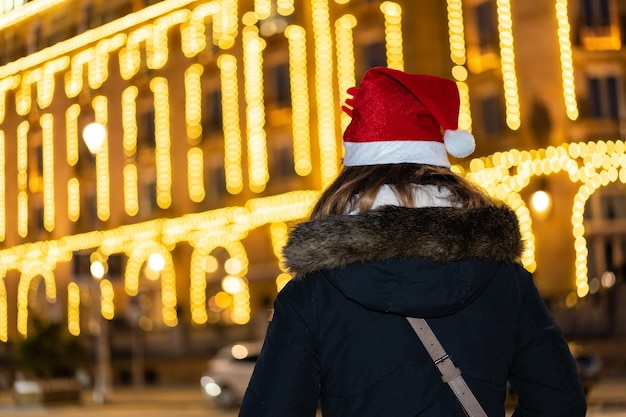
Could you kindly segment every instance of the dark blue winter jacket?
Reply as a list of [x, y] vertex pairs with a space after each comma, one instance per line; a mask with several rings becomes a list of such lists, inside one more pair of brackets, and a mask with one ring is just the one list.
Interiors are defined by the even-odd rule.
[[313, 417], [320, 406], [324, 417], [451, 417], [464, 415], [449, 387], [443, 382], [427, 352], [404, 317], [425, 317], [445, 349], [452, 357], [475, 396], [490, 417], [505, 416], [504, 405], [508, 380], [520, 399], [514, 416], [583, 417], [586, 411], [586, 403], [575, 365], [561, 332], [549, 314], [528, 272], [517, 261], [523, 248], [515, 214], [504, 206], [481, 209], [384, 207], [357, 215], [335, 216], [302, 224], [292, 234], [285, 250], [288, 266], [299, 274], [278, 295], [264, 345], [240, 411], [239, 417]]

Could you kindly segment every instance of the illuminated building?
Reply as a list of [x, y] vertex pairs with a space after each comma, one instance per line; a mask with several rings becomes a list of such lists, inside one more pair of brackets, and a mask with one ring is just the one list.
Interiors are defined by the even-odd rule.
[[[234, 335], [247, 335], [289, 277], [280, 267], [280, 251], [291, 223], [305, 218], [319, 191], [333, 179], [341, 165], [341, 133], [349, 121], [337, 105], [368, 67], [379, 65], [455, 78], [462, 94], [461, 126], [475, 132], [478, 158], [453, 168], [464, 172], [517, 209], [527, 245], [523, 263], [535, 273], [539, 287], [547, 297], [573, 292], [575, 298], [588, 295], [590, 278], [624, 263], [625, 228], [606, 230], [605, 222], [586, 220], [590, 207], [610, 204], [622, 210], [626, 205], [621, 185], [626, 181], [624, 143], [620, 141], [626, 112], [620, 56], [623, 38], [617, 1], [462, 0], [254, 0], [77, 1], [36, 0], [22, 5], [5, 1], [0, 20], [0, 167], [0, 341], [27, 336], [29, 311], [65, 320], [72, 335], [89, 332], [92, 277], [90, 266], [98, 261], [102, 267], [100, 313], [108, 320], [130, 319], [179, 353], [206, 347], [224, 326]], [[546, 187], [552, 198], [551, 215], [536, 216], [529, 210], [530, 192]], [[92, 155], [83, 143], [83, 129], [93, 121], [105, 127], [104, 143]], [[146, 266], [154, 253], [162, 260], [158, 271]], [[180, 332], [187, 332], [188, 346], [180, 346]]]

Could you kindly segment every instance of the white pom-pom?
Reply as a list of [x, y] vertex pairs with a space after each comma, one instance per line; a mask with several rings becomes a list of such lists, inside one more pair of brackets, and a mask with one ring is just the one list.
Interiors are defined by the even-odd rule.
[[474, 152], [475, 148], [475, 140], [472, 134], [466, 130], [446, 130], [444, 133], [444, 144], [447, 151], [451, 155], [458, 158], [463, 158], [468, 156]]

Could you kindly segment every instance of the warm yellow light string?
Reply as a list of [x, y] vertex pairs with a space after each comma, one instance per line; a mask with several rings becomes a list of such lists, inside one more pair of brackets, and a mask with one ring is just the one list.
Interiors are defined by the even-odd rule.
[[265, 41], [259, 37], [257, 26], [247, 26], [243, 32], [243, 46], [244, 50], [243, 59], [245, 76], [244, 81], [244, 94], [246, 102], [246, 124], [249, 189], [257, 194], [263, 191], [269, 179], [265, 125], [265, 114], [263, 84], [263, 73], [262, 69], [263, 61], [262, 53], [265, 47]]
[[306, 176], [310, 174], [312, 170], [310, 134], [310, 128], [309, 121], [310, 115], [308, 83], [306, 44], [306, 33], [304, 28], [294, 25], [289, 25], [283, 33], [288, 38], [289, 48], [289, 63], [291, 92], [292, 114], [292, 127], [294, 166], [295, 172], [301, 176]]
[[519, 98], [517, 78], [515, 66], [515, 61], [514, 42], [512, 28], [512, 21], [510, 0], [497, 0], [498, 27], [500, 39], [500, 47], [501, 63], [506, 109], [506, 122], [509, 128], [513, 130], [519, 129], [521, 123]]
[[397, 2], [385, 1], [380, 6], [380, 10], [383, 12], [385, 20], [385, 34], [387, 61], [387, 67], [399, 70], [404, 70], [403, 38], [402, 33], [402, 8]]
[[28, 134], [30, 127], [28, 121], [23, 121], [18, 125], [17, 134], [17, 172], [18, 198], [17, 227], [18, 233], [20, 237], [26, 237], [28, 233], [28, 196], [27, 192], [28, 170]]
[[123, 90], [121, 103], [122, 113], [122, 145], [124, 153], [126, 157], [123, 170], [124, 209], [127, 214], [131, 216], [137, 215], [139, 208], [138, 185], [138, 177], [137, 168], [135, 164], [135, 158], [137, 150], [137, 137], [138, 133], [136, 104], [136, 100], [138, 96], [138, 88], [135, 86], [130, 86]]
[[[356, 86], [355, 69], [355, 59], [354, 48], [353, 29], [358, 24], [356, 19], [351, 13], [340, 17], [335, 23], [336, 55], [337, 53], [337, 73], [339, 89], [339, 99], [340, 103], [344, 103], [349, 96], [347, 90], [352, 87]], [[344, 111], [340, 116], [341, 127], [342, 133], [346, 129], [352, 119]]]
[[568, 0], [557, 0], [555, 4], [556, 14], [556, 18], [558, 26], [558, 35], [560, 54], [561, 67], [563, 90], [563, 96], [567, 115], [570, 120], [576, 120], [579, 116], [575, 88], [574, 75], [573, 54], [571, 45], [570, 34], [570, 26], [568, 12]]
[[327, 0], [311, 0], [311, 5], [315, 51], [315, 87], [318, 121], [318, 138], [320, 149], [320, 165], [321, 183], [322, 189], [334, 179], [338, 171], [338, 149], [335, 119], [335, 103], [333, 87], [334, 71], [333, 66], [332, 39], [330, 27], [330, 14]]
[[282, 271], [276, 278], [276, 284], [277, 292], [280, 292], [282, 289], [292, 278], [291, 274], [288, 273], [284, 265], [284, 260], [282, 254], [282, 250], [287, 242], [288, 234], [288, 229], [286, 223], [282, 222], [271, 223], [270, 230], [270, 235], [272, 243], [272, 249], [278, 261], [279, 267]]
[[68, 206], [68, 219], [73, 222], [75, 222], [79, 219], [80, 215], [80, 187], [79, 180], [74, 177], [69, 179], [67, 184]]
[[15, 94], [15, 110], [18, 115], [23, 116], [27, 115], [31, 111], [32, 105], [32, 85], [36, 83], [41, 76], [42, 72], [41, 68], [34, 69], [36, 70], [27, 71], [23, 74], [20, 85]]
[[295, 7], [295, 0], [277, 0], [276, 3], [277, 9], [277, 13], [283, 16], [288, 16], [295, 12]]
[[198, 143], [202, 135], [202, 92], [201, 77], [204, 71], [204, 67], [199, 64], [192, 64], [185, 72], [184, 76], [185, 96], [185, 116], [187, 137], [189, 142], [194, 145]]
[[114, 291], [111, 282], [107, 279], [102, 278], [99, 283], [100, 297], [100, 313], [102, 317], [108, 320], [112, 320], [114, 317]]
[[224, 54], [219, 57], [217, 63], [220, 70], [220, 79], [222, 91], [222, 112], [224, 139], [224, 164], [226, 187], [230, 194], [237, 194], [241, 192], [243, 187], [242, 158], [242, 140], [240, 128], [239, 109], [238, 101], [239, 93], [237, 74], [237, 61], [235, 57], [231, 55]]
[[465, 39], [465, 32], [462, 0], [448, 0], [447, 2], [450, 55], [452, 62], [455, 64], [451, 71], [452, 75], [457, 82], [457, 86], [459, 90], [460, 99], [459, 120], [458, 119], [459, 128], [471, 131], [472, 125], [472, 120], [470, 106], [469, 89], [465, 81], [469, 75], [465, 65], [467, 61]]
[[44, 282], [46, 297], [50, 302], [56, 301], [56, 284], [52, 270], [49, 264], [35, 262], [26, 266], [18, 283], [17, 306], [17, 332], [23, 336], [27, 336], [28, 311], [28, 307], [31, 296], [35, 291], [42, 277]]
[[195, 202], [201, 202], [205, 197], [204, 172], [204, 155], [202, 149], [197, 147], [193, 147], [188, 150], [187, 155], [187, 172], [188, 194], [191, 200]]
[[230, 48], [234, 45], [238, 30], [238, 6], [239, 0], [221, 0], [220, 5], [220, 12], [218, 17], [215, 21], [214, 28], [215, 33], [213, 43], [218, 45], [220, 49], [225, 50]]
[[96, 189], [96, 206], [97, 216], [100, 220], [105, 221], [109, 219], [110, 213], [110, 181], [109, 158], [108, 135], [108, 100], [106, 96], [95, 96], [92, 102], [95, 122], [105, 126], [105, 137], [100, 149], [95, 153]]
[[168, 208], [172, 202], [171, 192], [172, 182], [171, 151], [170, 122], [169, 89], [167, 79], [161, 77], [157, 77], [150, 81], [150, 88], [154, 94], [155, 124], [155, 152], [157, 204], [161, 208]]
[[80, 105], [75, 103], [75, 104], [70, 105], [66, 111], [65, 120], [66, 129], [65, 133], [66, 151], [66, 160], [69, 166], [75, 166], [79, 158], [79, 142], [78, 119], [80, 112]]
[[[215, 17], [222, 9], [220, 3], [215, 1], [204, 3], [194, 8], [189, 19], [185, 24], [181, 25], [181, 34], [182, 40], [181, 45], [183, 54], [188, 57], [193, 57], [205, 49], [207, 44], [206, 35], [206, 21], [209, 17], [213, 17], [215, 22]], [[219, 25], [214, 24], [214, 29]]]
[[272, 4], [272, 0], [254, 0], [254, 11], [257, 16], [261, 21], [269, 17], [271, 13]]
[[0, 342], [8, 342], [8, 303], [6, 287], [4, 279], [4, 272], [0, 276]]
[[0, 130], [0, 241], [4, 241], [6, 237], [7, 226], [6, 224], [7, 220], [6, 215], [6, 171], [6, 151], [5, 134], [3, 130]]
[[55, 86], [54, 78], [57, 72], [63, 71], [69, 66], [70, 60], [67, 56], [64, 56], [59, 58], [49, 61], [44, 64], [41, 78], [37, 82], [37, 101], [40, 109], [45, 109], [51, 104], [54, 96]]
[[43, 191], [43, 220], [44, 228], [48, 231], [52, 231], [55, 226], [55, 180], [54, 157], [53, 117], [52, 114], [46, 113], [41, 116], [40, 122], [42, 130], [42, 139]]
[[68, 302], [67, 306], [68, 328], [69, 332], [74, 336], [80, 335], [80, 289], [77, 283], [73, 282], [68, 283], [67, 294]]

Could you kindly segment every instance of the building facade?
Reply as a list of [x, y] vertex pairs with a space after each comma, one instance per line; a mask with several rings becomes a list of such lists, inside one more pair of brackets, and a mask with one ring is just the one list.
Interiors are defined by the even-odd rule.
[[[461, 127], [472, 130], [477, 141], [476, 159], [454, 165], [517, 210], [527, 246], [523, 262], [533, 273], [543, 295], [566, 313], [622, 281], [626, 249], [625, 145], [621, 141], [626, 118], [623, 45], [626, 2], [618, 0], [417, 0], [161, 0], [36, 0], [29, 2], [10, 0], [0, 6], [0, 318], [0, 339], [4, 344], [28, 336], [29, 316], [37, 315], [64, 322], [75, 337], [98, 335], [103, 316], [110, 328], [112, 357], [126, 357], [133, 349], [127, 336], [140, 331], [147, 357], [203, 356], [229, 340], [262, 335], [271, 301], [290, 277], [281, 267], [280, 249], [292, 224], [306, 217], [313, 201], [341, 168], [341, 133], [349, 121], [339, 108], [347, 92], [369, 67], [384, 66], [456, 79], [462, 95]], [[546, 212], [535, 212], [530, 199], [535, 191], [546, 191], [551, 199]], [[88, 143], [101, 139], [90, 151]]]

